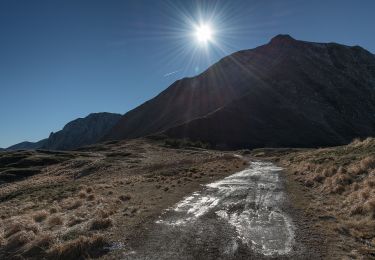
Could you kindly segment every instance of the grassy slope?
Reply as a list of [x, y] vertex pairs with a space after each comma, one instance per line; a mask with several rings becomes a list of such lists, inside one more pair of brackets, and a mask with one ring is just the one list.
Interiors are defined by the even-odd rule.
[[[78, 151], [62, 153], [25, 152], [0, 153], [0, 176], [13, 170], [11, 182], [0, 184], [0, 259], [29, 257], [57, 259], [77, 259], [83, 256], [95, 257], [105, 253], [101, 250], [104, 246], [114, 242], [125, 247], [117, 252], [110, 252], [115, 259], [117, 253], [121, 256], [121, 250], [126, 249], [126, 243], [144, 224], [154, 220], [166, 208], [171, 206], [184, 196], [200, 188], [202, 183], [206, 183], [230, 174], [246, 166], [242, 160], [225, 153], [195, 148], [185, 148], [173, 149], [155, 141], [135, 140], [127, 142], [111, 142], [84, 148]], [[13, 169], [38, 169], [28, 176]]]
[[336, 247], [331, 255], [334, 259], [337, 255], [370, 258], [375, 257], [375, 138], [369, 138], [363, 141], [357, 140], [348, 145], [338, 147], [315, 149], [258, 149], [251, 152], [254, 156], [276, 160], [287, 169], [286, 174], [290, 182], [291, 192], [298, 192], [296, 186], [304, 194], [298, 198], [293, 198], [296, 204], [303, 208], [306, 213], [316, 220], [316, 224], [334, 240], [331, 247]]

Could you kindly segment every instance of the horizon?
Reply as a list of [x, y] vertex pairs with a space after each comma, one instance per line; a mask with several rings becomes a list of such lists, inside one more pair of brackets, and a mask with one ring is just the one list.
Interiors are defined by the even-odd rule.
[[[229, 5], [222, 1], [213, 1], [208, 4], [202, 1], [183, 2], [179, 1], [170, 2], [130, 1], [125, 3], [118, 1], [92, 1], [88, 6], [82, 1], [67, 1], [63, 3], [50, 3], [46, 1], [31, 3], [24, 1], [0, 3], [0, 31], [5, 38], [0, 44], [0, 54], [3, 58], [0, 62], [0, 67], [4, 74], [0, 79], [3, 94], [0, 107], [2, 122], [0, 137], [0, 147], [5, 148], [24, 141], [34, 142], [48, 137], [50, 133], [61, 130], [64, 125], [73, 120], [85, 117], [91, 113], [106, 112], [123, 114], [152, 98], [179, 79], [200, 74], [217, 61], [234, 52], [259, 46], [268, 43], [270, 39], [279, 34], [290, 34], [294, 39], [315, 42], [334, 42], [351, 46], [358, 45], [373, 53], [375, 52], [375, 36], [371, 34], [371, 28], [359, 25], [375, 23], [375, 18], [371, 16], [375, 3], [367, 0], [353, 6], [354, 1], [336, 1], [316, 3], [302, 3], [292, 0], [281, 3], [276, 1], [265, 2], [236, 0]], [[200, 46], [190, 37], [192, 26], [186, 20], [207, 19], [213, 17], [215, 44]]]

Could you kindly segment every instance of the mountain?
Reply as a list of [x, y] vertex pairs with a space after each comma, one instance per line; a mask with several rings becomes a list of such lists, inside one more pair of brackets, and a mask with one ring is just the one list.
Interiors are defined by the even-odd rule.
[[224, 58], [196, 77], [179, 80], [157, 96], [124, 115], [104, 139], [108, 140], [133, 138], [162, 132], [172, 137], [196, 139], [209, 142], [222, 147], [281, 147], [285, 146], [302, 147], [337, 145], [349, 143], [354, 137], [375, 136], [375, 56], [359, 46], [351, 47], [334, 43], [316, 43], [296, 40], [288, 35], [277, 35], [269, 43], [250, 50], [239, 51]]
[[105, 113], [93, 113], [84, 118], [79, 118], [70, 122], [65, 125], [63, 129], [55, 133], [51, 133], [45, 144], [40, 148], [51, 150], [71, 150], [82, 146], [91, 144], [95, 143], [107, 133], [118, 121], [121, 117], [121, 114]]
[[37, 142], [29, 142], [27, 141], [16, 144], [11, 146], [5, 149], [8, 150], [32, 150], [41, 148], [45, 143], [46, 143], [47, 139], [44, 139]]
[[121, 117], [121, 114], [108, 113], [105, 112], [101, 113], [93, 113], [84, 118], [79, 118], [66, 124], [63, 129], [55, 133], [51, 133], [48, 138], [35, 143], [29, 142], [23, 142], [7, 148], [7, 150], [31, 150], [36, 149], [59, 150], [71, 150], [82, 146], [96, 143], [116, 124]]

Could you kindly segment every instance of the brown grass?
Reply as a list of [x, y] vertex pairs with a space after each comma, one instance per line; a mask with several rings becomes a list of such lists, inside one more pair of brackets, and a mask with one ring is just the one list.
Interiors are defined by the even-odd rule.
[[90, 229], [93, 230], [99, 230], [106, 229], [112, 226], [113, 224], [113, 223], [112, 219], [108, 218], [96, 218], [91, 222]]
[[118, 198], [122, 201], [127, 201], [131, 199], [131, 196], [129, 195], [120, 195]]
[[76, 209], [82, 206], [83, 204], [81, 200], [73, 200], [69, 202], [68, 203], [64, 208], [68, 210], [71, 210]]
[[31, 231], [36, 234], [39, 232], [39, 226], [35, 224], [32, 220], [24, 216], [19, 218], [9, 220], [8, 223], [4, 223], [4, 228], [5, 238], [7, 238], [21, 231]]
[[84, 220], [83, 218], [79, 218], [74, 216], [72, 217], [71, 217], [67, 223], [67, 224], [69, 227], [74, 226], [83, 222]]
[[103, 236], [98, 235], [90, 237], [81, 236], [74, 240], [68, 242], [64, 244], [60, 244], [55, 246], [48, 252], [48, 257], [51, 259], [81, 259], [94, 257], [98, 256], [103, 252], [103, 248], [107, 243]]
[[81, 199], [86, 198], [87, 197], [87, 193], [84, 191], [80, 191], [78, 195]]
[[50, 213], [53, 214], [58, 212], [59, 210], [59, 208], [57, 207], [51, 207], [49, 210]]
[[52, 228], [52, 227], [59, 226], [63, 224], [63, 220], [61, 216], [57, 215], [53, 215], [49, 217], [47, 221], [48, 222], [48, 226]]
[[94, 194], [90, 194], [87, 196], [87, 200], [92, 201], [95, 199], [95, 195]]
[[36, 239], [31, 242], [27, 245], [23, 254], [21, 255], [28, 257], [42, 257], [46, 252], [54, 243], [54, 238], [52, 235], [44, 233], [37, 236]]
[[37, 222], [41, 222], [44, 221], [47, 217], [49, 215], [47, 211], [43, 210], [41, 210], [36, 212], [32, 215], [33, 219]]
[[23, 230], [9, 237], [4, 247], [4, 251], [9, 254], [16, 251], [35, 238], [35, 234], [31, 231], [27, 231]]

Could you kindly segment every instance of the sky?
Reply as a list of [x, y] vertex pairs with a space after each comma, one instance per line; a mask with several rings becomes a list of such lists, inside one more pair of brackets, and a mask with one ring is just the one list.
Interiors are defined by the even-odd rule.
[[[238, 50], [249, 49], [266, 43], [277, 34], [288, 34], [297, 39], [319, 42], [336, 42], [348, 45], [360, 45], [375, 54], [375, 1], [323, 0], [310, 1], [300, 0], [273, 0], [183, 1], [100, 0], [0, 0], [0, 147], [6, 147], [22, 141], [38, 141], [59, 130], [68, 122], [79, 117], [84, 117], [93, 112], [113, 112], [123, 114], [158, 94], [176, 80], [197, 75], [225, 56]], [[210, 41], [203, 43], [197, 40], [195, 30], [200, 25], [211, 26], [212, 36]]]

